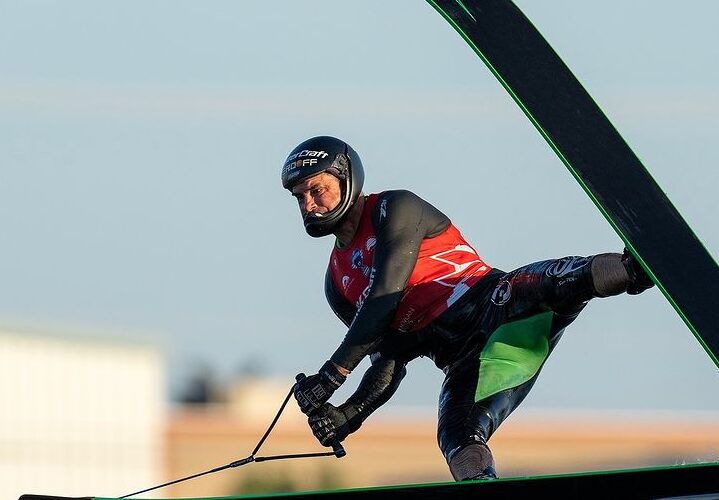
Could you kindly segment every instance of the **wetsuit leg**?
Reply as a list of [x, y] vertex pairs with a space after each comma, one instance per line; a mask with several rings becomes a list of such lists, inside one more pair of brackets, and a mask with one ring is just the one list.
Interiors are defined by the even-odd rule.
[[487, 442], [499, 426], [524, 399], [536, 381], [543, 365], [567, 326], [577, 317], [589, 299], [596, 295], [593, 288], [591, 257], [567, 257], [562, 259], [538, 262], [522, 267], [503, 276], [491, 293], [491, 300], [480, 300], [476, 303], [484, 306], [477, 323], [467, 327], [478, 330], [476, 338], [481, 339], [457, 360], [445, 368], [446, 377], [440, 394], [438, 432], [439, 444], [456, 480], [492, 477], [495, 470]]

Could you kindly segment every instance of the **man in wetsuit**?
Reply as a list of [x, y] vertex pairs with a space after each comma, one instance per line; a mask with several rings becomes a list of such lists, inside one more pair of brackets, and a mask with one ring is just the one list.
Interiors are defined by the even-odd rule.
[[[319, 442], [327, 447], [356, 431], [371, 413], [391, 398], [406, 373], [406, 363], [420, 356], [429, 356], [445, 375], [439, 401], [438, 442], [455, 480], [496, 478], [493, 457], [486, 443], [500, 424], [526, 397], [546, 360], [565, 329], [592, 298], [628, 293], [637, 294], [654, 285], [629, 252], [539, 261], [506, 273], [485, 263], [445, 214], [409, 191], [387, 191], [366, 196], [362, 193], [364, 171], [357, 152], [337, 138], [322, 136], [303, 141], [288, 156], [281, 173], [283, 185], [298, 201], [306, 231], [315, 238], [332, 234], [336, 237], [325, 279], [325, 294], [332, 309], [348, 329], [343, 341], [317, 373], [297, 382], [294, 395]], [[327, 402], [363, 358], [369, 354], [372, 362], [352, 396], [338, 407]]]

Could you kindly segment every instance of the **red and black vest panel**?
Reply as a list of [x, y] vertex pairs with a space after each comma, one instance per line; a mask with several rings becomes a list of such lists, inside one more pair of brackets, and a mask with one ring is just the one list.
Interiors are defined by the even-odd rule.
[[[451, 222], [446, 230], [436, 236], [422, 240], [414, 269], [408, 281], [391, 325], [393, 329], [404, 332], [415, 331], [427, 326], [465, 293], [491, 269], [465, 240], [457, 228]], [[372, 217], [379, 195], [373, 194], [367, 197], [360, 224], [351, 243], [343, 248], [334, 247], [330, 258], [329, 269], [335, 288], [345, 299], [359, 310], [369, 291], [375, 247], [377, 243]]]

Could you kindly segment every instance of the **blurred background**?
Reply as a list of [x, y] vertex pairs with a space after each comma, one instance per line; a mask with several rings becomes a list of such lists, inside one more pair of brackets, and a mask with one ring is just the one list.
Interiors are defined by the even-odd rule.
[[[119, 495], [249, 455], [298, 373], [316, 371], [339, 343], [345, 331], [326, 305], [322, 284], [332, 240], [306, 236], [295, 203], [281, 187], [278, 174], [286, 154], [299, 142], [318, 133], [343, 137], [359, 152], [367, 171], [366, 192], [409, 188], [447, 213], [488, 263], [505, 271], [539, 259], [621, 250], [623, 244], [522, 113], [455, 31], [426, 2], [243, 1], [0, 1], [0, 491], [4, 499], [31, 492], [70, 495]], [[500, 475], [509, 476], [700, 462], [719, 458], [719, 372], [660, 292], [654, 289], [640, 296], [593, 301], [566, 333], [528, 399], [492, 439]], [[719, 5], [710, 1], [606, 1], [516, 1], [588, 89], [715, 257], [719, 246], [715, 201], [719, 159], [719, 37], [714, 27]], [[451, 480], [435, 439], [436, 401], [443, 375], [427, 359], [414, 361], [397, 395], [346, 442], [347, 458], [256, 464], [159, 492], [156, 496], [201, 496]], [[266, 446], [266, 453], [319, 450], [292, 404]], [[363, 364], [336, 397], [340, 401], [356, 387]]]

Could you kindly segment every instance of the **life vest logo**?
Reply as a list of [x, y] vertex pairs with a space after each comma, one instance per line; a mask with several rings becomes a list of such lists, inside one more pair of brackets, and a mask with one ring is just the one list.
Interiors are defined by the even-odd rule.
[[369, 279], [368, 284], [362, 292], [356, 302], [356, 308], [358, 312], [359, 312], [370, 292], [374, 279], [375, 271], [373, 267], [369, 275]]
[[361, 249], [355, 248], [352, 253], [352, 261], [351, 259], [353, 269], [360, 269], [365, 276], [370, 276], [370, 267], [363, 263], [363, 253]]
[[[457, 285], [457, 280], [461, 281], [465, 275], [468, 268], [474, 265], [482, 264], [480, 268], [473, 272], [478, 272], [486, 270], [486, 267], [472, 247], [465, 245], [458, 245], [453, 248], [433, 255], [430, 258], [448, 265], [451, 271], [432, 280], [442, 285], [449, 287], [453, 287]], [[448, 280], [448, 278], [454, 278], [454, 280]]]
[[375, 237], [372, 236], [367, 239], [365, 246], [368, 252], [372, 251], [372, 250], [376, 244], [377, 241]]
[[342, 288], [346, 290], [351, 282], [349, 276], [345, 275], [342, 278]]

